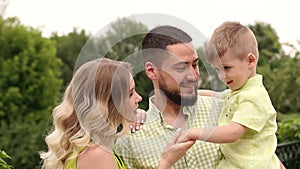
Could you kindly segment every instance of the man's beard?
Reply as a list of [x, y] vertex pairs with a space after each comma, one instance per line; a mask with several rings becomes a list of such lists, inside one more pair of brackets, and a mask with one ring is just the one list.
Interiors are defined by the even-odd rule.
[[[168, 88], [164, 80], [165, 79], [161, 79], [160, 81], [159, 79], [159, 86], [161, 91], [165, 94], [167, 98], [173, 102], [178, 105], [187, 106], [194, 105], [197, 99], [197, 85], [195, 85], [195, 89], [194, 90], [195, 92], [193, 96], [189, 96], [187, 97], [181, 96], [180, 92], [180, 88], [173, 90], [168, 89]], [[178, 86], [180, 87], [180, 85]]]

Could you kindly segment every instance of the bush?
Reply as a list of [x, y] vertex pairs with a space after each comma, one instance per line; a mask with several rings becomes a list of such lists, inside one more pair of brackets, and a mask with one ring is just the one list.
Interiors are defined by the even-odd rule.
[[0, 153], [0, 169], [9, 169], [14, 168], [10, 165], [8, 165], [6, 161], [3, 160], [6, 158], [12, 159], [11, 158], [11, 157], [6, 154], [5, 151], [1, 150]]
[[280, 122], [278, 122], [278, 127], [277, 134], [276, 132], [277, 138], [279, 143], [288, 142], [298, 140], [300, 140], [300, 117], [297, 118], [289, 119], [284, 120]]

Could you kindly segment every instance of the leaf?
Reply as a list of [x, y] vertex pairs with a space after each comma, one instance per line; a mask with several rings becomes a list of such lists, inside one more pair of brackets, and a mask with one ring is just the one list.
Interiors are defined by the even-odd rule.
[[8, 155], [6, 153], [4, 150], [1, 150], [0, 153], [0, 158], [10, 158], [10, 159], [12, 158]]

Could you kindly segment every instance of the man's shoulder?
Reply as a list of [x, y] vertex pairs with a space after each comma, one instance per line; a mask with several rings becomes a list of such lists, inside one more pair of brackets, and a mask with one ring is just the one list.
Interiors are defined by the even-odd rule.
[[137, 139], [141, 139], [148, 138], [155, 134], [159, 129], [160, 131], [162, 127], [160, 121], [161, 121], [159, 116], [153, 113], [154, 112], [147, 111], [146, 115], [146, 119], [144, 123], [141, 125], [139, 130], [134, 132], [129, 132], [122, 136], [122, 140], [127, 140], [128, 143], [129, 141], [130, 140]]

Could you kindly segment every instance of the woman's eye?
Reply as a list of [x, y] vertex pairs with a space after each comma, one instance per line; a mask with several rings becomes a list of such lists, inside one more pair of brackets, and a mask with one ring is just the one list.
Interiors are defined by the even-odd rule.
[[129, 95], [131, 98], [133, 96], [133, 92], [130, 92]]

